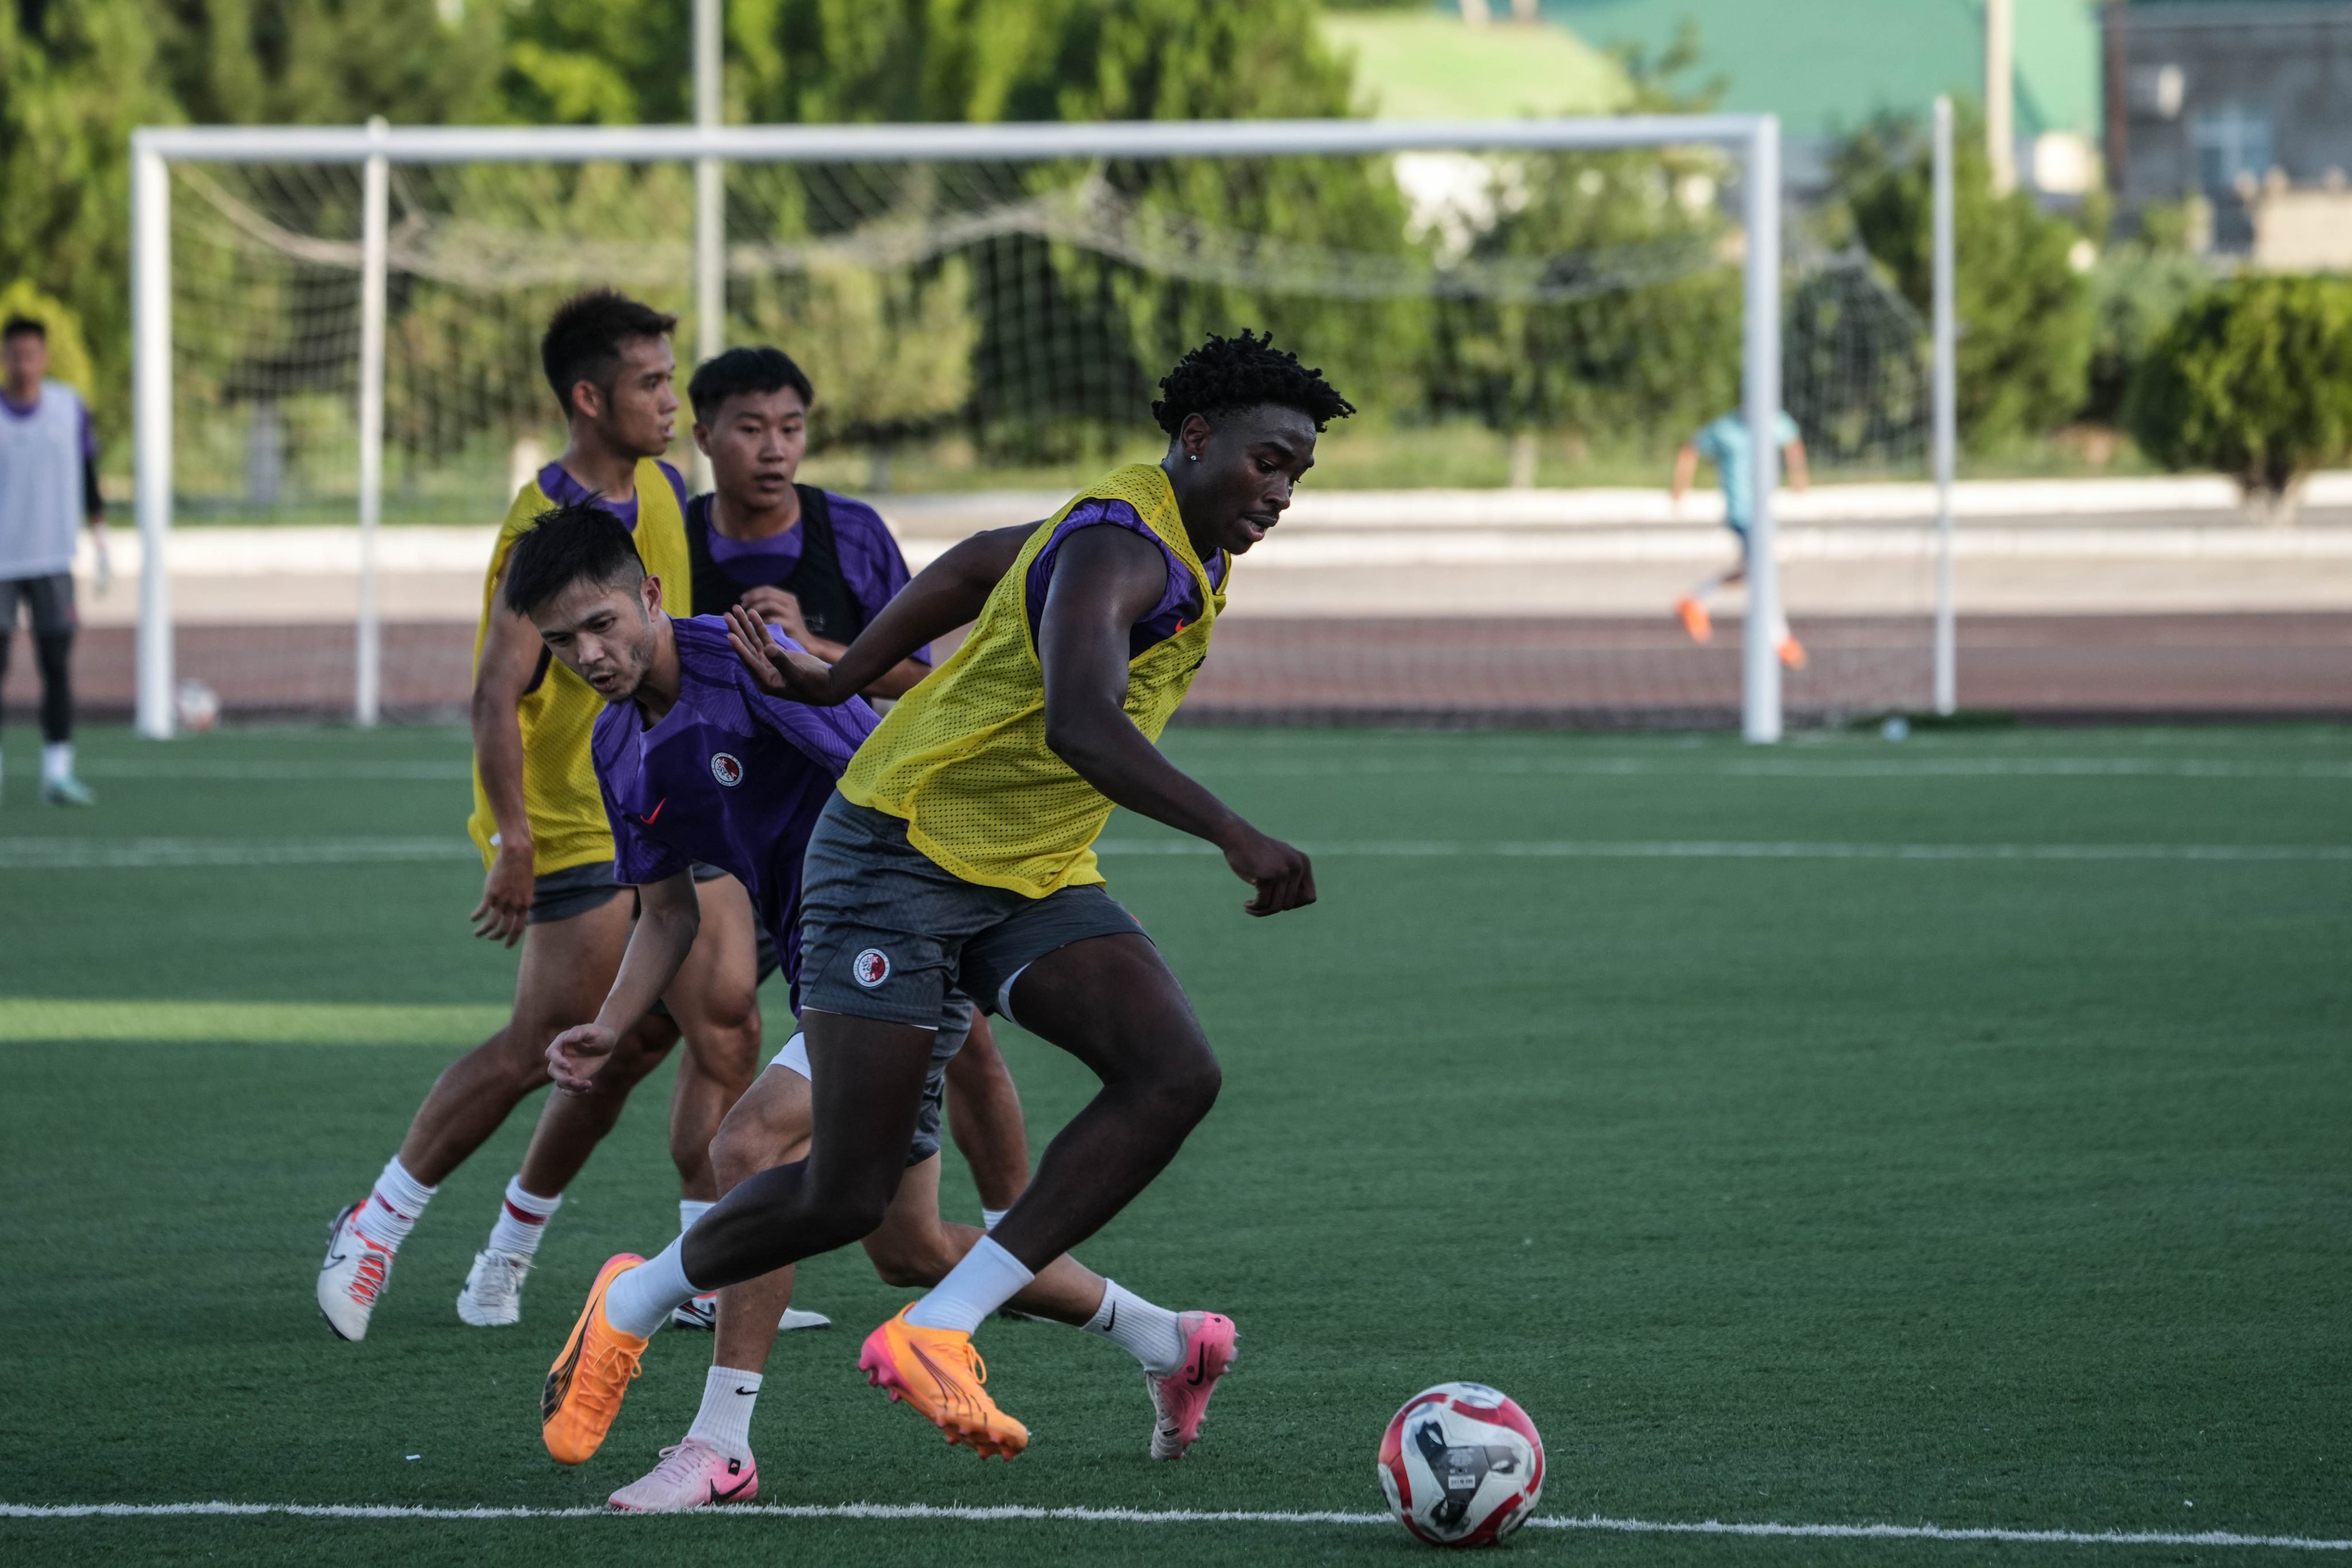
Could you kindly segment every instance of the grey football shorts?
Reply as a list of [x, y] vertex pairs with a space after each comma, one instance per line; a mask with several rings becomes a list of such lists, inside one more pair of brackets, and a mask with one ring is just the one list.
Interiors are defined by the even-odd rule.
[[[974, 1010], [971, 1001], [959, 993], [950, 992], [940, 1016], [916, 1128], [906, 1163], [910, 1167], [938, 1154], [942, 1145], [943, 1106], [947, 1067], [968, 1040]], [[796, 1030], [770, 1064], [771, 1068], [781, 1068], [814, 1081], [804, 1036]]]
[[569, 868], [534, 878], [533, 900], [526, 923], [535, 925], [579, 916], [602, 906], [625, 890], [614, 879], [613, 864], [610, 860]]
[[828, 802], [810, 839], [803, 869], [801, 1006], [922, 1027], [937, 1027], [948, 993], [959, 989], [987, 1012], [1002, 1011], [1001, 990], [1029, 963], [1073, 942], [1107, 934], [1144, 934], [1139, 923], [1097, 884], [1066, 887], [1041, 899], [966, 881], [940, 867], [909, 843], [903, 820], [852, 804], [837, 793]]

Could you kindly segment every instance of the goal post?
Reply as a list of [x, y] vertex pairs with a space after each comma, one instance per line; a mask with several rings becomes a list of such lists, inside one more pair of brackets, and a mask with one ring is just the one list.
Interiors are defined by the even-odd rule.
[[133, 393], [137, 514], [142, 547], [136, 715], [140, 733], [166, 738], [173, 731], [173, 641], [168, 565], [174, 489], [172, 167], [180, 164], [340, 165], [361, 172], [359, 379], [350, 417], [356, 433], [361, 575], [352, 712], [360, 723], [373, 722], [381, 702], [382, 652], [373, 563], [383, 489], [388, 191], [403, 169], [464, 164], [671, 165], [690, 172], [693, 201], [678, 237], [692, 240], [696, 338], [705, 349], [724, 341], [723, 173], [729, 165], [844, 165], [1364, 157], [1424, 153], [1569, 154], [1708, 146], [1742, 177], [1741, 406], [1748, 430], [1753, 500], [1740, 689], [1743, 736], [1751, 742], [1776, 742], [1782, 732], [1781, 668], [1771, 633], [1779, 603], [1774, 499], [1780, 486], [1782, 279], [1780, 124], [1772, 115], [1706, 114], [1425, 123], [1331, 120], [1066, 123], [719, 126], [570, 127], [178, 127], [142, 129], [132, 135]]

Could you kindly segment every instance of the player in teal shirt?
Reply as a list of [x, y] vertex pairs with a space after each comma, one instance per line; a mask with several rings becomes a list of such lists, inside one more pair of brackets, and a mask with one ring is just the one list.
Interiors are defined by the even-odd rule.
[[[1670, 491], [1676, 506], [1691, 487], [1702, 458], [1716, 465], [1726, 501], [1726, 524], [1740, 540], [1740, 560], [1727, 570], [1704, 579], [1676, 603], [1676, 614], [1695, 641], [1706, 643], [1713, 633], [1708, 601], [1718, 591], [1744, 581], [1747, 574], [1749, 524], [1755, 509], [1750, 434], [1744, 413], [1727, 413], [1704, 426], [1677, 454]], [[1784, 411], [1778, 416], [1777, 429], [1790, 489], [1801, 492], [1810, 486], [1805, 449], [1797, 425]], [[1791, 668], [1802, 668], [1806, 651], [1791, 634], [1784, 616], [1776, 611], [1773, 638], [1782, 662]]]

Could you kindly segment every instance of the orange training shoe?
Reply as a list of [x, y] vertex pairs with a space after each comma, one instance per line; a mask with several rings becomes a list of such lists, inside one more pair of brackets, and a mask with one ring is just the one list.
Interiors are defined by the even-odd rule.
[[541, 1403], [543, 1441], [551, 1458], [569, 1466], [583, 1463], [596, 1453], [618, 1412], [629, 1383], [638, 1375], [648, 1340], [622, 1332], [604, 1314], [604, 1301], [613, 1281], [645, 1260], [638, 1255], [625, 1252], [608, 1258], [595, 1278], [580, 1317], [544, 1382]]
[[946, 1433], [948, 1442], [972, 1447], [983, 1458], [993, 1454], [1009, 1460], [1025, 1448], [1029, 1436], [1024, 1425], [1000, 1411], [984, 1389], [986, 1370], [965, 1332], [912, 1325], [905, 1321], [912, 1303], [867, 1336], [858, 1363], [873, 1385], [885, 1389], [894, 1403], [902, 1398]]
[[1709, 642], [1712, 635], [1711, 616], [1706, 606], [1695, 596], [1686, 595], [1676, 602], [1675, 612], [1686, 632], [1694, 641], [1703, 644]]
[[1778, 656], [1783, 666], [1794, 669], [1801, 669], [1806, 667], [1808, 657], [1804, 647], [1792, 635], [1783, 638], [1778, 646]]

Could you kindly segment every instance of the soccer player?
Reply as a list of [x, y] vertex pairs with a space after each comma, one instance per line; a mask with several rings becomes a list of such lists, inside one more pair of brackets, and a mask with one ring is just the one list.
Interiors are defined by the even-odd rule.
[[[833, 658], [908, 581], [905, 559], [879, 514], [860, 501], [795, 482], [815, 393], [804, 372], [773, 347], [740, 347], [699, 366], [689, 384], [696, 444], [711, 461], [715, 490], [688, 501], [684, 516], [694, 605], [710, 615], [740, 602], [796, 639]], [[960, 1104], [953, 1129], [992, 1207], [1008, 1207], [1027, 1178], [1027, 1152], [1017, 1097], [983, 1022], [974, 1021], [975, 1051], [958, 1055], [950, 1085]], [[559, 1149], [589, 1147], [613, 1123], [627, 1089], [550, 1098], [525, 1170], [537, 1163], [541, 1140]], [[879, 700], [901, 693], [930, 671], [926, 649], [880, 678], [865, 695]], [[717, 1299], [707, 1294], [679, 1309], [678, 1325], [714, 1328]], [[790, 1327], [824, 1327], [828, 1320], [777, 1303]], [[711, 1121], [695, 1117], [674, 1120], [674, 1131], [700, 1130], [707, 1146]], [[681, 1200], [682, 1228], [710, 1205], [708, 1201]], [[759, 975], [772, 972], [776, 961], [762, 927]]]
[[[661, 993], [697, 936], [688, 868], [700, 861], [737, 872], [761, 909], [791, 976], [797, 971], [799, 887], [804, 847], [843, 766], [875, 722], [863, 702], [817, 710], [769, 695], [731, 649], [727, 624], [710, 617], [675, 622], [661, 611], [661, 584], [646, 575], [625, 531], [593, 508], [551, 512], [517, 546], [506, 590], [509, 605], [529, 615], [552, 651], [612, 704], [596, 724], [593, 755], [614, 833], [616, 874], [640, 889], [646, 909], [598, 1022], [569, 1033], [608, 1051], [640, 1008]], [[616, 1508], [663, 1512], [757, 1495], [747, 1430], [768, 1352], [792, 1284], [788, 1269], [727, 1291], [715, 1364], [695, 1426], [650, 1476], [614, 1495]], [[1155, 1398], [1154, 1454], [1173, 1458], [1195, 1437], [1213, 1377], [1192, 1389], [1181, 1379], [1188, 1342], [1221, 1342], [1229, 1363], [1231, 1329], [1213, 1314], [1172, 1314], [1060, 1258], [1013, 1300], [1024, 1311], [1095, 1330], [1142, 1361]], [[937, 1206], [942, 1080], [964, 1042], [972, 1004], [953, 991], [942, 995], [919, 1112], [889, 1212], [866, 1243], [878, 1270], [895, 1283], [931, 1283], [950, 1269], [983, 1233], [940, 1223]], [[812, 1068], [797, 1035], [723, 1126], [713, 1155], [735, 1180], [804, 1151], [811, 1121]], [[549, 1448], [566, 1463], [585, 1460], [604, 1432], [551, 1426]], [[772, 635], [740, 606], [731, 612], [747, 636]]]
[[[542, 1422], [551, 1449], [591, 1450], [610, 1425], [652, 1333], [677, 1302], [865, 1237], [883, 1223], [902, 1175], [898, 1155], [916, 1127], [945, 994], [952, 985], [1079, 1058], [1103, 1088], [1054, 1141], [1019, 1203], [930, 1291], [869, 1335], [860, 1359], [871, 1380], [982, 1454], [1017, 1455], [1028, 1435], [985, 1391], [971, 1331], [1117, 1214], [1165, 1166], [1216, 1099], [1221, 1071], [1182, 991], [1141, 929], [1103, 889], [1091, 845], [1117, 805], [1213, 842], [1252, 892], [1244, 910], [1265, 917], [1314, 901], [1308, 858], [1258, 830], [1166, 760], [1153, 744], [1204, 658], [1232, 563], [1278, 522], [1328, 420], [1354, 411], [1319, 373], [1246, 331], [1192, 350], [1164, 380], [1154, 414], [1171, 438], [1162, 461], [1114, 469], [1044, 524], [976, 535], [933, 562], [831, 666], [776, 644], [740, 607], [730, 612], [732, 641], [763, 690], [835, 707], [949, 628], [975, 621], [956, 654], [899, 702], [856, 753], [810, 837], [803, 875], [801, 1020], [814, 1071], [810, 1156], [741, 1181], [683, 1237], [649, 1261], [625, 1253], [606, 1260], [542, 1395]], [[1175, 1382], [1206, 1394], [1232, 1360], [1232, 1324], [1203, 1313]], [[602, 1026], [559, 1035], [549, 1052], [557, 1080], [572, 1085], [614, 1047]], [[607, 1002], [608, 1025], [640, 998]]]
[[[1702, 458], [1716, 465], [1726, 504], [1726, 523], [1739, 542], [1740, 558], [1731, 568], [1704, 579], [1676, 603], [1675, 612], [1691, 638], [1703, 645], [1712, 637], [1712, 620], [1707, 600], [1722, 589], [1743, 582], [1747, 574], [1754, 485], [1748, 426], [1744, 414], [1734, 411], [1711, 421], [1678, 449], [1669, 490], [1676, 507], [1691, 487]], [[1784, 412], [1779, 416], [1777, 430], [1790, 489], [1802, 492], [1810, 485], [1806, 454], [1797, 424]], [[1776, 605], [1772, 637], [1781, 662], [1790, 668], [1803, 668], [1807, 656], [1802, 645], [1792, 636], [1784, 614]]]
[[74, 773], [70, 658], [77, 621], [71, 569], [76, 549], [76, 524], [86, 518], [102, 561], [105, 548], [104, 512], [96, 475], [97, 444], [87, 405], [73, 387], [46, 381], [49, 349], [45, 324], [27, 316], [11, 316], [0, 329], [0, 682], [4, 682], [20, 600], [26, 608], [42, 689], [40, 718], [43, 738], [40, 797], [57, 805], [88, 806], [95, 797]]
[[[677, 407], [668, 336], [676, 319], [609, 290], [590, 290], [559, 308], [541, 342], [542, 365], [570, 428], [566, 451], [521, 489], [497, 541], [485, 581], [474, 692], [475, 807], [467, 827], [487, 865], [485, 890], [473, 914], [476, 935], [522, 947], [510, 1022], [441, 1073], [367, 1199], [335, 1217], [316, 1296], [328, 1325], [346, 1341], [363, 1338], [397, 1251], [441, 1182], [491, 1135], [521, 1100], [548, 1081], [543, 1049], [557, 1032], [593, 1016], [626, 944], [635, 902], [612, 876], [613, 847], [589, 757], [590, 730], [603, 705], [595, 691], [551, 658], [530, 623], [504, 609], [498, 592], [515, 542], [554, 505], [594, 505], [620, 520], [658, 573], [686, 582], [685, 482], [665, 461]], [[534, 1142], [457, 1300], [461, 1321], [488, 1328], [519, 1321], [520, 1290], [550, 1216], [632, 1088], [659, 1063], [683, 1030], [690, 1045], [671, 1141], [682, 1181], [681, 1228], [717, 1195], [707, 1152], [721, 1117], [755, 1074], [759, 1043], [753, 913], [740, 885], [721, 876], [701, 886], [703, 938], [667, 995], [677, 1016], [641, 1018], [593, 1091], [562, 1109], [564, 1126]]]
[[[815, 397], [810, 379], [793, 360], [772, 346], [730, 349], [698, 368], [688, 390], [696, 416], [693, 438], [712, 465], [714, 491], [689, 503], [685, 523], [693, 571], [691, 603], [701, 615], [717, 615], [738, 602], [823, 659], [834, 660], [909, 580], [903, 555], [878, 513], [861, 501], [794, 481], [806, 447], [808, 415]], [[863, 693], [869, 699], [896, 698], [930, 672], [929, 650], [923, 647], [882, 674]]]

